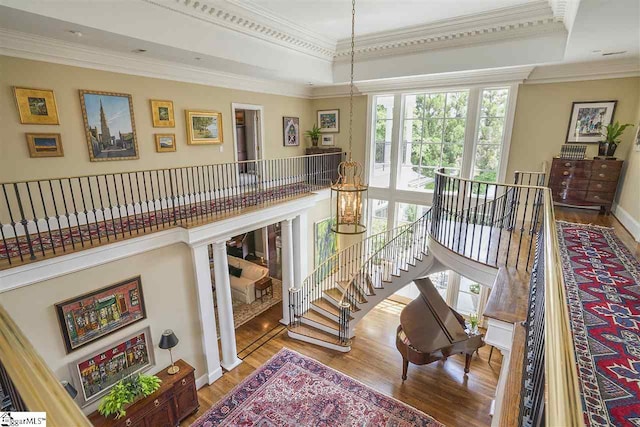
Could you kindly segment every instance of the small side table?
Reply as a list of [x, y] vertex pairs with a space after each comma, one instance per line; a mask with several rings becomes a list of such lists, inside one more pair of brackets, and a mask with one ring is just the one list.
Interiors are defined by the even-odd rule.
[[[273, 285], [271, 277], [266, 276], [262, 278], [255, 282], [255, 298], [258, 299], [258, 297], [262, 303], [263, 300], [263, 295], [271, 295], [273, 298]], [[258, 291], [260, 293], [258, 296]]]

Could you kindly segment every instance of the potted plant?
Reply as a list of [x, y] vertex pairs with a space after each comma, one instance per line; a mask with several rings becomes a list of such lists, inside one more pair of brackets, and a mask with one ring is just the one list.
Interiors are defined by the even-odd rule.
[[611, 157], [614, 155], [618, 145], [621, 141], [620, 142], [620, 138], [625, 129], [630, 126], [634, 126], [631, 124], [626, 124], [622, 125], [617, 121], [613, 124], [607, 125], [602, 134], [606, 140], [599, 142], [599, 156], [604, 156]]
[[307, 136], [311, 139], [312, 143], [312, 144], [315, 148], [318, 145], [319, 139], [321, 136], [321, 131], [319, 127], [315, 124], [314, 124], [311, 130], [307, 130], [305, 133], [306, 137]]
[[115, 420], [125, 416], [127, 406], [134, 402], [140, 398], [146, 397], [157, 391], [160, 386], [161, 381], [156, 375], [151, 375], [139, 374], [138, 376], [125, 378], [119, 381], [102, 400], [98, 408], [99, 413], [106, 417], [115, 414]]

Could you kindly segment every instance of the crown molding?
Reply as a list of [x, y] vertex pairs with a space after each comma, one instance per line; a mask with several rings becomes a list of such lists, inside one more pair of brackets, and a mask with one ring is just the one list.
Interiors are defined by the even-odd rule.
[[[561, 21], [555, 17], [552, 9], [546, 0], [541, 0], [537, 2], [503, 8], [434, 22], [422, 25], [414, 26], [356, 37], [356, 53], [358, 60], [390, 55], [415, 53], [435, 49], [453, 48], [468, 45], [549, 34], [553, 32], [567, 32]], [[350, 57], [350, 39], [343, 39], [338, 42], [335, 59], [339, 61], [348, 61]]]
[[221, 0], [215, 1], [195, 0], [142, 0], [149, 4], [182, 14], [250, 36], [327, 61], [331, 62], [335, 53], [335, 41], [275, 15], [255, 4], [236, 0]]
[[95, 48], [0, 28], [0, 38], [3, 42], [0, 46], [0, 55], [16, 57], [27, 59], [133, 75], [200, 84], [246, 91], [304, 98], [309, 98], [312, 90], [306, 85], [255, 78], [215, 71], [205, 68], [191, 66], [174, 62], [147, 58], [136, 55]]
[[[510, 84], [523, 82], [530, 74], [534, 68], [533, 66], [520, 66], [496, 69], [465, 71], [416, 76], [356, 82], [354, 95], [372, 94], [379, 93], [418, 90], [428, 88], [439, 88], [469, 86], [480, 86]], [[312, 90], [312, 99], [349, 96], [349, 84], [317, 87]]]
[[530, 76], [525, 80], [524, 84], [535, 84], [608, 79], [634, 77], [640, 76], [640, 58], [636, 57], [632, 57], [615, 60], [608, 60], [563, 64], [554, 64], [537, 66]]

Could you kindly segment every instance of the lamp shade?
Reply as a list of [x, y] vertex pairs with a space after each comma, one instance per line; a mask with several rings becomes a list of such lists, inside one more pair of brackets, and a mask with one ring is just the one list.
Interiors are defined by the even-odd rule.
[[78, 393], [74, 386], [70, 383], [67, 381], [62, 381], [61, 383], [69, 395], [74, 400]]
[[172, 330], [165, 330], [162, 335], [159, 345], [159, 348], [164, 349], [170, 349], [174, 347], [178, 344], [179, 340], [178, 339]]

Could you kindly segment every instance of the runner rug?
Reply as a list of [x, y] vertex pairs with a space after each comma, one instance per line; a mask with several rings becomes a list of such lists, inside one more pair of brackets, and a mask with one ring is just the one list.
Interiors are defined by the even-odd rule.
[[443, 426], [438, 422], [425, 414], [399, 401], [384, 395], [316, 361], [291, 350], [284, 348], [243, 381], [192, 425], [199, 427], [224, 426], [405, 426]]
[[579, 369], [579, 375], [586, 424], [592, 426], [640, 426], [640, 263], [614, 234], [613, 229], [557, 221], [562, 263], [571, 321], [575, 353]]

